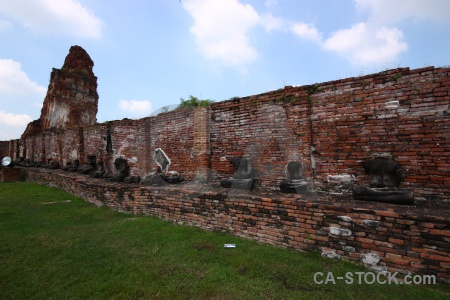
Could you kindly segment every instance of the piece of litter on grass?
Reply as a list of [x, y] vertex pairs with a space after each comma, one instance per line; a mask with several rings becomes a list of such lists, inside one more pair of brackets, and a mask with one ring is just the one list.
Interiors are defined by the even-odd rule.
[[224, 248], [236, 248], [236, 244], [224, 244]]
[[60, 203], [67, 203], [72, 201], [70, 200], [66, 200], [64, 201], [60, 201], [46, 202], [40, 203], [43, 205], [53, 204]]

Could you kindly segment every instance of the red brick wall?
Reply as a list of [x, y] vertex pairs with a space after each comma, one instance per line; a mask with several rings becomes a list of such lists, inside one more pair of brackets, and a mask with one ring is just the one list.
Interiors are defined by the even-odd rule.
[[[450, 193], [450, 128], [449, 124], [450, 98], [450, 68], [429, 68], [415, 70], [397, 69], [370, 75], [298, 87], [290, 87], [262, 94], [214, 103], [210, 109], [178, 110], [139, 120], [120, 120], [77, 129], [69, 129], [60, 136], [60, 148], [63, 160], [68, 158], [69, 149], [76, 149], [82, 164], [87, 154], [96, 154], [100, 147], [106, 148], [106, 129], [110, 128], [114, 152], [107, 160], [106, 166], [110, 172], [114, 172], [113, 163], [118, 156], [124, 156], [130, 165], [132, 175], [144, 176], [157, 168], [152, 158], [153, 150], [161, 147], [173, 162], [169, 170], [175, 170], [189, 180], [208, 178], [211, 174], [216, 183], [222, 178], [232, 176], [232, 166], [229, 161], [232, 156], [244, 155], [252, 160], [257, 178], [265, 188], [276, 189], [279, 181], [285, 178], [285, 167], [290, 160], [303, 163], [305, 176], [317, 190], [328, 192], [342, 192], [341, 183], [330, 179], [344, 175], [355, 179], [355, 184], [368, 184], [368, 178], [362, 167], [363, 160], [373, 156], [391, 156], [402, 165], [405, 177], [402, 187], [412, 189], [416, 197], [449, 199]], [[57, 137], [46, 136], [37, 135], [24, 141], [29, 159], [34, 159], [34, 154], [58, 151]]]
[[154, 171], [158, 165], [152, 160], [153, 151], [158, 148], [161, 148], [171, 160], [171, 164], [169, 170], [177, 171], [182, 176], [188, 179], [194, 179], [198, 165], [194, 158], [194, 110], [188, 109], [183, 109], [161, 114], [154, 117], [150, 118], [150, 149], [150, 153], [146, 154], [150, 160], [150, 171]]
[[10, 141], [0, 141], [0, 161], [3, 157], [8, 156], [9, 156], [10, 152]]
[[66, 130], [60, 134], [60, 165], [64, 165], [68, 162], [72, 161], [74, 159], [73, 157], [79, 157], [79, 153], [83, 148], [81, 143], [83, 130], [80, 128], [71, 128]]
[[[23, 155], [24, 159], [28, 159], [34, 161], [35, 157], [34, 158], [35, 153], [38, 154], [42, 149], [40, 141], [41, 139], [41, 135], [37, 135], [35, 136], [27, 136], [25, 140], [24, 142], [23, 140]], [[37, 143], [38, 145], [35, 144]]]
[[211, 114], [209, 108], [199, 108], [194, 110], [194, 127], [193, 131], [194, 135], [193, 144], [193, 156], [196, 163], [194, 179], [198, 181], [209, 181], [211, 177], [211, 173], [210, 148], [210, 120]]
[[[142, 177], [154, 171], [158, 167], [152, 158], [153, 152], [156, 148], [162, 148], [171, 160], [173, 162], [168, 170], [176, 170], [184, 177], [188, 179], [193, 179], [196, 173], [197, 165], [195, 161], [193, 146], [194, 146], [194, 110], [179, 110], [162, 114], [155, 117], [133, 120], [126, 119], [113, 121], [83, 128], [83, 140], [85, 156], [91, 154], [97, 154], [97, 150], [101, 147], [105, 156], [105, 166], [108, 172], [114, 173], [114, 162], [116, 158], [121, 157], [126, 159], [130, 167], [130, 171], [131, 175], [138, 175]], [[108, 129], [110, 130], [113, 151], [111, 155], [106, 155], [106, 133]], [[204, 146], [199, 150], [199, 154], [204, 156], [207, 151]], [[206, 138], [201, 139], [199, 135], [199, 142], [203, 144]], [[208, 118], [202, 118], [203, 122], [207, 122]]]
[[60, 133], [51, 132], [47, 132], [42, 135], [43, 139], [43, 144], [45, 152], [45, 160], [47, 161], [50, 159], [60, 162], [61, 152], [60, 137]]
[[19, 157], [19, 146], [20, 142], [17, 138], [16, 140], [11, 140], [10, 143], [9, 151], [9, 155], [13, 160], [14, 161], [18, 159]]
[[329, 197], [309, 199], [298, 195], [286, 195], [282, 197], [276, 193], [255, 193], [235, 192], [229, 193], [229, 189], [214, 189], [210, 185], [184, 184], [182, 188], [172, 185], [161, 187], [146, 187], [135, 184], [111, 183], [78, 174], [44, 169], [22, 168], [24, 175], [28, 181], [58, 187], [97, 205], [104, 205], [120, 211], [155, 215], [169, 221], [216, 231], [226, 232], [262, 242], [298, 250], [312, 250], [322, 252], [330, 251], [347, 259], [361, 262], [366, 254], [379, 255], [380, 261], [375, 267], [384, 268], [391, 272], [409, 272], [434, 275], [450, 283], [450, 221], [448, 217], [448, 208], [425, 209], [421, 207], [407, 207], [381, 203], [338, 201], [330, 201]]
[[130, 175], [144, 175], [145, 171], [138, 168], [138, 163], [140, 159], [146, 159], [145, 154], [142, 148], [142, 142], [139, 138], [140, 129], [137, 125], [141, 123], [139, 120], [129, 120], [125, 119], [120, 121], [113, 121], [109, 123], [111, 132], [112, 145], [114, 153], [109, 162], [109, 166], [114, 170], [114, 162], [116, 158], [121, 157], [125, 158], [130, 168]]
[[256, 177], [261, 180], [263, 186], [276, 188], [278, 182], [285, 177], [283, 168], [291, 159], [303, 162], [305, 174], [318, 190], [334, 192], [339, 184], [328, 180], [328, 176], [343, 175], [354, 176], [357, 184], [367, 184], [368, 178], [361, 165], [365, 159], [377, 155], [394, 157], [402, 166], [405, 176], [403, 187], [413, 189], [416, 196], [430, 199], [439, 198], [448, 198], [450, 194], [450, 129], [448, 116], [450, 109], [450, 68], [429, 68], [415, 70], [397, 69], [365, 76], [300, 87], [289, 87], [268, 93], [216, 103], [211, 107], [211, 168], [218, 172], [218, 178], [232, 176], [232, 168], [228, 158], [237, 155], [250, 156], [256, 172]]
[[[362, 163], [365, 159], [375, 155], [390, 155], [403, 166], [405, 181], [401, 186], [414, 189], [415, 196], [448, 198], [450, 191], [449, 173], [450, 169], [450, 131], [448, 114], [450, 107], [450, 69], [425, 68], [416, 70], [398, 69], [367, 76], [320, 84], [317, 93], [311, 95], [313, 114], [313, 145], [317, 151], [314, 157], [316, 163], [315, 182], [319, 189], [328, 190], [327, 175], [342, 174], [351, 174], [355, 176], [358, 184], [367, 183], [368, 179], [363, 170]], [[397, 105], [392, 101], [399, 101]]]
[[22, 173], [20, 169], [14, 168], [4, 167], [0, 167], [0, 182], [10, 182], [23, 180], [22, 175]]
[[221, 102], [213, 105], [211, 109], [211, 168], [218, 172], [219, 179], [232, 176], [233, 170], [229, 160], [234, 156], [247, 156], [251, 159], [257, 178], [261, 180], [263, 186], [276, 188], [279, 181], [286, 178], [285, 167], [289, 161], [298, 161], [304, 164], [304, 176], [311, 177], [310, 152], [311, 137], [310, 133], [309, 108], [304, 89], [288, 88], [264, 94]]
[[[126, 159], [130, 167], [131, 175], [138, 175], [143, 177], [156, 169], [157, 165], [154, 162], [152, 156], [154, 148], [162, 148], [173, 162], [169, 170], [178, 170], [181, 175], [186, 177], [191, 178], [194, 173], [194, 167], [191, 155], [193, 144], [193, 118], [194, 114], [192, 110], [181, 110], [173, 112], [159, 115], [155, 117], [136, 120], [131, 120], [127, 119], [108, 122], [109, 123], [85, 127], [83, 132], [84, 150], [85, 154], [96, 154], [98, 149], [102, 148], [105, 155], [106, 167], [109, 172], [114, 172], [114, 162], [116, 158], [121, 157]], [[108, 128], [110, 132], [113, 151], [111, 155], [106, 155], [106, 133]]]

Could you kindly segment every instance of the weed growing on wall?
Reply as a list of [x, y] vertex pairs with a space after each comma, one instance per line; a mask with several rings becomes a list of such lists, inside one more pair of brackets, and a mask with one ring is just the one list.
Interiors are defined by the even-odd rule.
[[209, 99], [203, 99], [205, 100], [198, 99], [198, 98], [191, 95], [190, 94], [189, 99], [185, 100], [184, 98], [180, 98], [181, 103], [178, 105], [177, 109], [188, 108], [205, 107], [209, 106], [214, 103], [214, 101]]

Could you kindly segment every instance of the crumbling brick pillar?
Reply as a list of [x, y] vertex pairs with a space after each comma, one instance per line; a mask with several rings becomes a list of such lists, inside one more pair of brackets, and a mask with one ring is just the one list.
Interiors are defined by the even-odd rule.
[[193, 151], [194, 161], [196, 162], [197, 166], [195, 178], [196, 180], [205, 181], [210, 181], [210, 114], [210, 107], [202, 107], [194, 109], [194, 140]]
[[152, 153], [153, 153], [151, 148], [152, 130], [152, 120], [155, 118], [145, 118], [142, 124], [143, 128], [140, 132], [142, 136], [143, 146], [143, 154], [141, 158], [140, 159], [142, 172], [141, 176], [144, 177], [147, 173], [152, 172], [152, 164], [153, 160], [152, 157]]
[[13, 159], [14, 155], [15, 144], [15, 140], [10, 140], [9, 142], [9, 146], [8, 153], [7, 155]]

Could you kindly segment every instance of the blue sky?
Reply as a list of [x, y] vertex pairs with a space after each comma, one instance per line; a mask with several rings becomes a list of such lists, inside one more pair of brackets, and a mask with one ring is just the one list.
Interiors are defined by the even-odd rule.
[[163, 106], [179, 103], [180, 99], [193, 95], [202, 99], [224, 100], [237, 96], [247, 96], [281, 88], [287, 85], [305, 85], [372, 73], [399, 67], [419, 68], [432, 65], [437, 67], [450, 66], [450, 1], [444, 0], [180, 0], [0, 0], [0, 140], [19, 138], [27, 123], [38, 118], [48, 85], [52, 68], [61, 68], [71, 45], [80, 45], [87, 51], [95, 63], [94, 72], [98, 79], [99, 107], [97, 121], [146, 117]]

